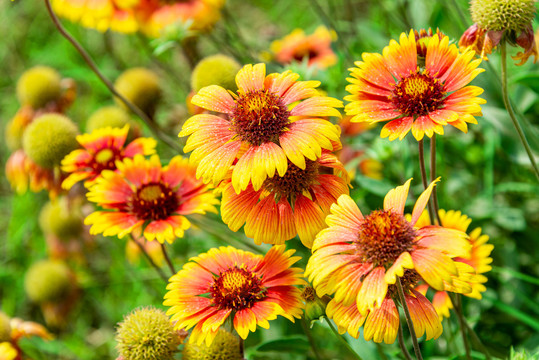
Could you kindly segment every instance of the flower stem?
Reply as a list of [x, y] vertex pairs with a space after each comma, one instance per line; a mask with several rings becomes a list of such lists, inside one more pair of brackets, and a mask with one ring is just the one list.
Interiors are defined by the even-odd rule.
[[[423, 183], [424, 189], [427, 189], [428, 187], [427, 175], [425, 166], [424, 153], [424, 143], [423, 139], [422, 139], [418, 141], [419, 157], [419, 162], [421, 174], [422, 181]], [[428, 204], [428, 211], [431, 224], [434, 224], [435, 215], [433, 206], [431, 201], [429, 201]]]
[[168, 283], [168, 279], [159, 266], [155, 263], [142, 244], [138, 241], [131, 235], [131, 240], [138, 246], [141, 251], [145, 256], [147, 260], [150, 264], [156, 271], [159, 275], [165, 282], [166, 283]]
[[506, 41], [503, 39], [500, 45], [501, 51], [501, 71], [502, 93], [503, 101], [506, 109], [511, 119], [521, 141], [526, 151], [534, 170], [536, 176], [539, 181], [539, 170], [536, 163], [534, 156], [528, 143], [525, 135], [517, 119], [508, 96], [507, 87], [507, 76]]
[[471, 351], [466, 332], [466, 328], [465, 321], [462, 311], [460, 299], [459, 295], [455, 295], [457, 296], [450, 296], [450, 298], [453, 304], [454, 309], [457, 314], [458, 322], [459, 320], [460, 330], [466, 354], [466, 359], [471, 360]]
[[173, 276], [174, 275], [177, 274], [173, 265], [166, 249], [165, 244], [161, 244], [162, 253], [163, 253], [165, 260]]
[[[480, 346], [481, 350], [487, 359], [488, 360], [492, 359], [487, 349], [478, 336], [475, 332], [467, 322], [463, 314], [462, 307], [462, 303], [460, 298], [460, 294], [456, 294], [448, 293], [452, 302], [454, 310], [457, 315], [463, 338], [463, 342], [467, 345], [467, 339], [465, 339], [465, 330], [467, 330], [469, 335], [472, 336], [476, 344]], [[468, 348], [467, 351], [468, 354]]]
[[404, 340], [402, 326], [401, 322], [399, 321], [398, 335], [398, 339], [399, 345], [401, 349], [402, 353], [406, 359], [407, 360], [413, 360], [405, 345]]
[[396, 283], [399, 297], [401, 304], [404, 310], [405, 316], [410, 333], [412, 340], [414, 348], [415, 353], [417, 360], [423, 360], [417, 339], [414, 327], [409, 310], [408, 306], [406, 302], [404, 293], [401, 282], [400, 277], [397, 277]]
[[[434, 134], [431, 139], [430, 146], [430, 182], [434, 181], [436, 178], [436, 134]], [[437, 188], [439, 187], [434, 187], [432, 197], [429, 201], [432, 201], [434, 209], [435, 216], [439, 226], [443, 225], [442, 224], [441, 219], [439, 213], [439, 209], [437, 193]], [[431, 219], [433, 226], [434, 224], [434, 219]]]
[[302, 327], [311, 347], [314, 354], [317, 360], [322, 360], [322, 355], [321, 357], [320, 351], [314, 339], [310, 329], [306, 322], [305, 318], [302, 318], [300, 322]]
[[335, 335], [343, 345], [347, 348], [349, 352], [355, 356], [358, 360], [362, 360], [362, 358], [353, 350], [349, 344], [335, 328], [329, 318], [325, 317], [326, 320], [330, 328]]
[[151, 119], [139, 108], [128, 100], [116, 90], [110, 80], [105, 77], [87, 52], [67, 31], [63, 26], [54, 12], [51, 7], [50, 0], [44, 0], [49, 14], [54, 24], [63, 37], [67, 39], [79, 53], [87, 64], [111, 93], [121, 101], [146, 124], [155, 136], [161, 140], [175, 151], [181, 152], [181, 147], [177, 144], [175, 140], [170, 137]]

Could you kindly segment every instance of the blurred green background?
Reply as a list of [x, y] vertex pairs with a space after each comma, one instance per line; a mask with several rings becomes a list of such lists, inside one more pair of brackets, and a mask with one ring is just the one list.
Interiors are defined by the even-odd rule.
[[[449, 128], [443, 137], [438, 137], [438, 174], [443, 177], [438, 189], [440, 207], [462, 211], [473, 219], [471, 228], [481, 227], [494, 245], [492, 269], [482, 301], [464, 298], [464, 307], [468, 320], [494, 357], [507, 358], [511, 348], [532, 352], [539, 347], [539, 185], [530, 169], [529, 161], [501, 101], [499, 54], [495, 53], [482, 65], [486, 70], [473, 83], [485, 89], [486, 104], [478, 125], [471, 125], [468, 135]], [[301, 64], [289, 66], [305, 79], [319, 79], [330, 97], [344, 98], [348, 70], [363, 52], [380, 52], [389, 41], [412, 28], [439, 28], [456, 42], [471, 22], [465, 1], [397, 0], [270, 1], [256, 0], [251, 1], [229, 0], [225, 6], [226, 12], [211, 36], [202, 36], [199, 43], [202, 56], [222, 52], [237, 56], [242, 63], [256, 62], [272, 41], [299, 27], [310, 33], [321, 23], [337, 30], [340, 39], [333, 46], [339, 57], [339, 63], [325, 71], [312, 72]], [[116, 323], [133, 309], [150, 304], [160, 307], [165, 290], [162, 281], [142, 259], [137, 266], [125, 260], [125, 239], [99, 238], [86, 266], [73, 264], [84, 292], [67, 326], [51, 343], [29, 338], [20, 343], [32, 359], [116, 359], [114, 332]], [[15, 83], [24, 70], [39, 64], [55, 67], [64, 77], [74, 78], [78, 87], [78, 97], [67, 113], [82, 129], [89, 114], [99, 107], [114, 103], [111, 95], [70, 44], [55, 30], [42, 1], [0, 1], [0, 112], [1, 130], [19, 107], [15, 94]], [[128, 67], [143, 66], [151, 68], [162, 77], [165, 95], [156, 119], [174, 138], [186, 117], [185, 99], [189, 89], [190, 69], [177, 45], [159, 54], [153, 50], [163, 43], [140, 36], [98, 32], [64, 21], [64, 25], [88, 51], [106, 76], [112, 80]], [[0, 308], [9, 315], [43, 323], [39, 308], [26, 298], [23, 287], [24, 272], [33, 262], [46, 257], [45, 242], [37, 221], [40, 208], [48, 199], [47, 193], [15, 195], [4, 175], [0, 180]], [[383, 164], [383, 180], [375, 180], [358, 174], [353, 181], [352, 195], [363, 212], [381, 207], [383, 197], [389, 189], [411, 177], [415, 178], [412, 194], [417, 196], [421, 190], [416, 141], [409, 135], [403, 142], [379, 139], [380, 126], [349, 141], [354, 148], [362, 150]], [[281, 318], [272, 323], [270, 330], [262, 330], [250, 335], [246, 343], [248, 359], [313, 359], [301, 327]], [[539, 152], [539, 68], [531, 61], [518, 68], [509, 61], [510, 95], [523, 120], [523, 127], [535, 152]], [[177, 268], [191, 256], [245, 236], [232, 233], [214, 216], [211, 228], [202, 226], [188, 232], [186, 238], [177, 240], [173, 247], [173, 258]], [[438, 341], [421, 342], [424, 357], [429, 359], [464, 358], [455, 315], [444, 321], [444, 333]], [[326, 324], [316, 323], [313, 328], [314, 337], [328, 359], [351, 359], [328, 330]], [[378, 348], [374, 343], [346, 336], [356, 351], [366, 359], [391, 358], [400, 358], [397, 344]], [[2, 142], [0, 154], [2, 172], [10, 152]], [[161, 144], [158, 151], [165, 161], [176, 154]], [[282, 65], [268, 64], [270, 71], [282, 71]], [[265, 347], [263, 343], [277, 339], [288, 340]], [[300, 249], [299, 241], [293, 240], [290, 245]], [[305, 261], [308, 255], [307, 250], [300, 250]], [[476, 359], [485, 358], [479, 353], [473, 353]]]

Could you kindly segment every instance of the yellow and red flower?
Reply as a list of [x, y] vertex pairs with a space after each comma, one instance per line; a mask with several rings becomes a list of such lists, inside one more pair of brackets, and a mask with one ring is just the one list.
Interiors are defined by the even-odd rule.
[[117, 236], [121, 238], [127, 234], [132, 233], [137, 237], [142, 233], [149, 242], [155, 239], [161, 243], [165, 241], [172, 243], [176, 237], [183, 237], [184, 231], [190, 227], [190, 223], [185, 215], [196, 213], [203, 214], [207, 211], [216, 212], [214, 205], [219, 204], [212, 191], [200, 181], [195, 178], [195, 167], [189, 164], [187, 160], [179, 156], [173, 157], [168, 166], [162, 167], [158, 155], [153, 155], [149, 160], [140, 155], [135, 155], [133, 159], [127, 158], [117, 162], [117, 171], [104, 170], [87, 195], [89, 200], [98, 204], [103, 210], [92, 213], [85, 220], [85, 224], [93, 226], [89, 229], [91, 234], [103, 233], [104, 236]]
[[52, 199], [62, 191], [61, 186], [63, 175], [51, 169], [45, 169], [34, 163], [26, 154], [23, 150], [17, 150], [11, 154], [6, 163], [6, 176], [12, 187], [18, 194], [23, 194], [29, 189], [33, 192], [38, 192], [42, 190], [47, 190]]
[[186, 23], [190, 21], [189, 30], [204, 31], [209, 29], [221, 18], [220, 9], [224, 5], [224, 1], [218, 0], [196, 0], [178, 1], [156, 0], [138, 0], [140, 3], [136, 10], [142, 32], [151, 37], [159, 37], [167, 26], [179, 22]]
[[237, 193], [246, 189], [251, 181], [254, 191], [258, 191], [267, 177], [273, 177], [277, 172], [281, 177], [287, 172], [288, 161], [304, 171], [306, 167], [306, 158], [313, 161], [320, 157], [323, 149], [334, 150], [334, 145], [339, 143], [340, 129], [320, 116], [341, 116], [336, 107], [342, 107], [342, 102], [333, 98], [320, 96], [315, 88], [321, 84], [317, 81], [297, 81], [299, 75], [288, 71], [281, 74], [275, 73], [266, 76], [265, 64], [248, 65], [243, 67], [236, 76], [238, 94], [233, 96], [222, 87], [215, 85], [202, 88], [192, 99], [193, 104], [224, 115], [198, 114], [187, 120], [178, 136], [189, 136], [184, 148], [185, 152], [193, 151], [189, 159], [198, 165], [197, 177], [201, 177], [205, 183], [212, 181], [215, 185], [224, 179], [232, 164], [238, 159], [232, 173], [232, 184]]
[[82, 26], [95, 29], [102, 32], [109, 30], [124, 33], [133, 33], [139, 30], [139, 25], [134, 10], [134, 6], [141, 0], [52, 0], [52, 6], [55, 12], [60, 16], [74, 22], [79, 22]]
[[281, 244], [297, 235], [305, 246], [310, 248], [316, 234], [322, 229], [326, 227], [324, 220], [329, 211], [332, 204], [336, 202], [340, 195], [347, 194], [349, 181], [346, 170], [336, 157], [325, 149], [320, 158], [315, 161], [307, 160], [304, 170], [289, 162], [286, 173], [282, 177], [277, 175], [266, 179], [259, 190], [254, 190], [253, 186], [249, 185], [246, 190], [236, 193], [229, 179], [222, 182], [223, 192], [221, 208], [222, 220], [234, 231], [238, 231], [245, 223], [245, 232], [246, 236], [253, 238], [256, 244], [266, 243], [273, 244]]
[[83, 148], [75, 150], [66, 156], [62, 161], [62, 170], [70, 175], [62, 182], [62, 187], [68, 190], [79, 181], [85, 180], [84, 186], [88, 187], [93, 184], [104, 170], [116, 170], [116, 161], [120, 161], [126, 158], [131, 158], [138, 154], [145, 155], [152, 155], [155, 151], [156, 141], [151, 138], [137, 138], [126, 146], [125, 145], [129, 129], [128, 124], [122, 128], [115, 128], [109, 127], [97, 129], [89, 134], [78, 135], [77, 140]]
[[300, 289], [295, 285], [304, 285], [302, 269], [290, 267], [301, 258], [293, 255], [295, 250], [285, 251], [285, 245], [278, 245], [271, 248], [264, 257], [230, 247], [214, 248], [207, 252], [191, 259], [177, 274], [170, 278], [165, 297], [164, 305], [170, 307], [167, 313], [178, 330], [183, 329], [187, 330], [193, 327], [190, 338], [190, 342], [211, 344], [222, 324], [228, 319], [232, 319], [233, 325], [240, 337], [244, 339], [259, 326], [263, 328], [269, 328], [268, 320], [275, 320], [279, 314], [294, 322], [294, 318], [301, 318], [303, 306]]
[[345, 108], [347, 115], [353, 115], [352, 122], [363, 122], [374, 123], [389, 121], [382, 129], [381, 136], [390, 140], [403, 139], [410, 130], [417, 140], [423, 139], [424, 135], [432, 137], [434, 133], [443, 134], [445, 125], [449, 124], [466, 133], [468, 123], [477, 123], [475, 116], [481, 115], [481, 106], [486, 101], [478, 97], [484, 90], [476, 86], [467, 86], [483, 69], [477, 68], [481, 59], [472, 60], [474, 52], [470, 50], [460, 54], [455, 44], [449, 44], [449, 37], [438, 34], [429, 37], [425, 57], [419, 59], [415, 34], [412, 30], [409, 35], [402, 33], [399, 42], [392, 40], [388, 46], [384, 48], [383, 54], [367, 53], [362, 54], [363, 61], [355, 62], [356, 68], [351, 68], [351, 76], [347, 90], [350, 94], [344, 98], [350, 102]]
[[[471, 250], [469, 256], [465, 257], [456, 257], [452, 260], [471, 266], [476, 272], [470, 278], [468, 282], [473, 291], [463, 294], [469, 298], [482, 299], [481, 293], [487, 289], [484, 285], [488, 280], [483, 274], [490, 271], [492, 268], [490, 264], [493, 261], [490, 255], [495, 246], [488, 244], [489, 236], [482, 233], [481, 228], [476, 228], [469, 233], [468, 240], [471, 246]], [[443, 227], [457, 230], [467, 232], [472, 220], [467, 216], [458, 211], [451, 210], [447, 211], [440, 209], [439, 216]], [[447, 292], [443, 291], [437, 291], [434, 295], [432, 302], [440, 318], [449, 317], [449, 310], [454, 308]], [[418, 221], [416, 225], [420, 227], [430, 225], [428, 215], [425, 211]], [[418, 291], [426, 293], [428, 286], [422, 286]]]
[[384, 209], [374, 211], [365, 218], [353, 200], [348, 195], [342, 195], [332, 207], [326, 221], [329, 227], [318, 234], [312, 246], [313, 253], [306, 268], [306, 274], [319, 296], [335, 294], [328, 307], [328, 316], [332, 317], [342, 331], [348, 331], [352, 336], [357, 337], [359, 327], [365, 322], [364, 336], [368, 340], [372, 339], [376, 342], [393, 343], [397, 333], [399, 317], [394, 298], [396, 294], [396, 282], [401, 281], [418, 338], [426, 333], [426, 339], [437, 338], [442, 332], [441, 323], [431, 303], [421, 294], [413, 289], [421, 279], [435, 289], [467, 293], [473, 289], [461, 279], [474, 270], [466, 264], [455, 262], [452, 258], [469, 256], [470, 246], [465, 232], [439, 226], [415, 227], [417, 222], [425, 207], [437, 181], [433, 181], [419, 197], [414, 207], [410, 221], [404, 217], [404, 208], [411, 180], [390, 191], [384, 199]]
[[314, 65], [323, 69], [331, 66], [337, 63], [337, 57], [331, 47], [331, 42], [336, 40], [336, 33], [327, 29], [325, 26], [319, 26], [312, 35], [306, 35], [302, 29], [296, 29], [291, 33], [280, 40], [276, 40], [271, 44], [270, 49], [278, 63], [287, 64], [294, 62], [301, 62], [306, 58], [308, 61], [308, 65]]

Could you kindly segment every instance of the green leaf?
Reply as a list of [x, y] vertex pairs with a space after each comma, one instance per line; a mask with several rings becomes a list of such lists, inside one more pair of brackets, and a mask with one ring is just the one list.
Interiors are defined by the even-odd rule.
[[308, 342], [305, 337], [299, 336], [294, 336], [276, 340], [268, 341], [258, 346], [256, 349], [257, 352], [273, 352], [296, 353], [304, 353], [310, 350], [310, 346]]
[[518, 76], [514, 77], [512, 80], [516, 83], [526, 86], [533, 90], [534, 92], [539, 93], [539, 73], [525, 73], [525, 74]]
[[526, 229], [526, 222], [523, 209], [515, 208], [498, 208], [494, 216], [494, 220], [496, 224], [505, 229], [512, 231], [522, 231]]

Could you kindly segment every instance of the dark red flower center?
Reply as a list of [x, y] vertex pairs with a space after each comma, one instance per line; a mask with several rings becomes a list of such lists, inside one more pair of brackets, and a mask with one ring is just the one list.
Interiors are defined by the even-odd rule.
[[310, 60], [317, 57], [319, 55], [317, 50], [316, 52], [316, 50], [309, 47], [304, 47], [296, 50], [293, 55], [293, 58], [295, 61], [302, 62], [305, 57], [309, 60]]
[[364, 218], [358, 234], [357, 244], [358, 250], [361, 255], [364, 262], [371, 262], [376, 266], [390, 266], [397, 259], [399, 255], [406, 251], [410, 251], [417, 234], [412, 225], [401, 215], [396, 213], [391, 210], [376, 210]]
[[239, 95], [235, 102], [237, 102], [232, 114], [231, 125], [232, 130], [237, 133], [241, 140], [245, 141], [253, 145], [258, 145], [268, 142], [276, 142], [281, 134], [289, 123], [289, 112], [286, 106], [280, 98], [267, 90], [259, 90]]
[[240, 310], [251, 307], [257, 302], [265, 298], [267, 290], [262, 285], [261, 279], [254, 273], [238, 266], [234, 266], [222, 272], [215, 278], [210, 290], [212, 302], [218, 309], [227, 309]]
[[[412, 269], [405, 269], [402, 277], [399, 277], [403, 290], [404, 294], [410, 294], [411, 292], [417, 285], [422, 278], [416, 270]], [[396, 285], [389, 285], [388, 290], [388, 296], [397, 299], [398, 297], [398, 290]]]
[[93, 160], [90, 164], [90, 167], [93, 169], [94, 173], [100, 174], [104, 170], [112, 170], [116, 169], [115, 161], [119, 160], [123, 160], [123, 156], [120, 150], [116, 149], [105, 148], [100, 150], [94, 155]]
[[277, 201], [282, 197], [293, 197], [300, 194], [305, 191], [309, 191], [312, 184], [315, 183], [319, 173], [319, 163], [316, 161], [306, 160], [306, 165], [305, 169], [301, 169], [290, 162], [288, 162], [288, 167], [285, 174], [282, 178], [277, 174], [273, 177], [266, 180], [262, 187], [276, 195]]
[[415, 117], [419, 116], [423, 116], [440, 108], [444, 105], [445, 97], [444, 87], [437, 78], [431, 76], [425, 71], [421, 73], [417, 72], [405, 77], [398, 82], [392, 92], [390, 98], [397, 109], [402, 113], [406, 115]]
[[137, 189], [130, 204], [131, 212], [135, 214], [139, 220], [161, 220], [166, 219], [175, 213], [179, 204], [179, 200], [175, 191], [168, 186], [162, 183], [150, 183], [144, 185]]

